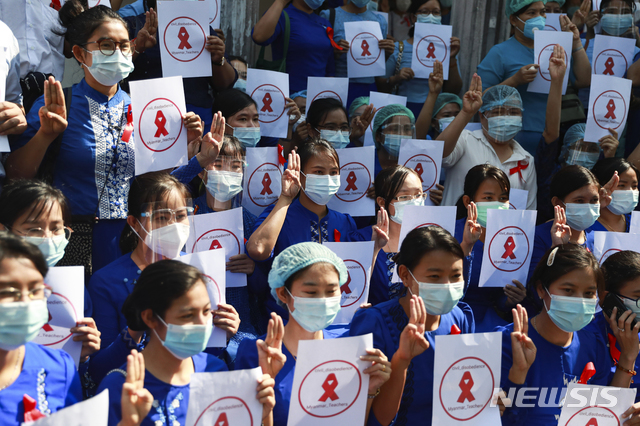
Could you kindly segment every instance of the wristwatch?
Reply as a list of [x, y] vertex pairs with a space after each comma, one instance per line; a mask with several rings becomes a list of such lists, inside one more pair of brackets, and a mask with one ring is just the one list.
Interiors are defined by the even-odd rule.
[[217, 62], [212, 62], [213, 65], [219, 66], [223, 66], [225, 63], [225, 57], [223, 56], [220, 62], [216, 63]]

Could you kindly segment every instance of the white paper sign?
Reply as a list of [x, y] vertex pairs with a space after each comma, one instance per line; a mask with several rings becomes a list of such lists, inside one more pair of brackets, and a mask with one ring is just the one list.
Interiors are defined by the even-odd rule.
[[207, 373], [196, 373], [191, 375], [189, 402], [185, 426], [222, 426], [237, 425], [256, 426], [261, 424], [263, 407], [256, 397], [258, 380], [263, 376], [260, 366], [253, 369]]
[[334, 320], [333, 324], [349, 324], [359, 306], [368, 301], [369, 287], [374, 246], [374, 241], [367, 241], [365, 242], [328, 242], [322, 243], [344, 261], [348, 274], [348, 278], [346, 283], [340, 287], [341, 293], [341, 309]]
[[342, 102], [343, 106], [347, 109], [347, 104], [349, 80], [348, 78], [329, 77], [308, 77], [307, 92], [307, 103], [309, 107], [315, 100], [325, 98], [335, 98]]
[[88, 4], [89, 8], [91, 8], [100, 5], [105, 6], [111, 8], [111, 5], [110, 0], [88, 0]]
[[[243, 215], [242, 208], [236, 208], [230, 210], [191, 216], [193, 233], [191, 233], [186, 246], [188, 253], [192, 253], [218, 249], [223, 249], [225, 252], [225, 262], [229, 261], [231, 257], [240, 254], [244, 254], [244, 246]], [[247, 285], [247, 275], [243, 273], [234, 273], [226, 270], [226, 287], [243, 287]]]
[[[226, 304], [226, 297], [225, 292], [226, 288], [225, 281], [225, 254], [223, 250], [210, 250], [207, 251], [184, 255], [175, 259], [195, 267], [199, 269], [205, 277], [207, 289], [211, 304], [212, 309], [216, 309], [217, 305], [222, 304]], [[227, 347], [226, 332], [215, 325], [207, 346], [208, 347]]]
[[277, 201], [281, 192], [281, 187], [282, 171], [279, 165], [278, 151], [277, 147], [246, 148], [246, 157], [247, 165], [245, 171], [243, 182], [243, 190], [242, 205], [252, 213], [257, 216], [268, 206]]
[[433, 402], [432, 425], [456, 425], [463, 424], [471, 426], [500, 425], [500, 408], [491, 404], [495, 390], [500, 387], [502, 334], [498, 332], [485, 333], [436, 336], [433, 389], [434, 398]]
[[221, 0], [206, 0], [209, 4], [209, 17], [210, 19], [209, 24], [211, 28], [218, 29], [220, 28], [221, 6]]
[[482, 264], [479, 282], [479, 287], [503, 287], [515, 280], [525, 283], [527, 278], [533, 249], [537, 211], [523, 210], [505, 210], [489, 209], [487, 213], [487, 224]]
[[640, 212], [634, 210], [631, 214], [631, 219], [629, 233], [640, 233]]
[[523, 190], [519, 189], [511, 188], [509, 195], [509, 208], [513, 210], [526, 210], [527, 206], [528, 198], [528, 190]]
[[61, 349], [70, 354], [77, 368], [83, 343], [73, 341], [73, 335], [70, 331], [84, 316], [84, 268], [80, 266], [61, 266], [50, 268], [44, 283], [52, 288], [52, 293], [47, 302], [49, 313], [49, 322], [42, 327], [33, 342], [52, 349]]
[[[393, 95], [384, 93], [376, 92], [370, 92], [370, 104], [373, 104], [376, 109], [376, 115], [379, 110], [384, 107], [393, 104], [399, 104], [405, 106], [407, 102], [407, 98], [403, 96]], [[364, 146], [374, 146], [374, 138], [372, 130], [375, 118], [375, 114], [370, 123], [370, 125], [365, 132], [365, 137]]]
[[261, 135], [266, 137], [287, 138], [288, 129], [289, 115], [286, 109], [286, 98], [289, 97], [289, 79], [288, 74], [272, 71], [249, 68], [247, 71], [247, 92], [254, 100], [257, 104], [259, 115]]
[[381, 16], [385, 19], [387, 26], [388, 29], [389, 27], [389, 15], [387, 12], [373, 11], [374, 14]]
[[[402, 139], [399, 153], [398, 164], [413, 169], [418, 174], [422, 183], [423, 192], [427, 193], [430, 189], [435, 189], [435, 185], [439, 182], [443, 155], [444, 141], [432, 140]], [[425, 206], [434, 206], [431, 200], [428, 196], [425, 201]]]
[[362, 373], [372, 363], [359, 360], [361, 356], [366, 354], [366, 349], [373, 348], [373, 338], [371, 333], [367, 335], [334, 339], [314, 340], [300, 340], [298, 348], [298, 353], [293, 382], [288, 420], [288, 426], [310, 426], [359, 425], [364, 424], [369, 380], [369, 375]]
[[637, 252], [640, 252], [640, 246], [637, 235], [632, 233], [597, 231], [594, 234], [594, 255], [601, 265], [611, 254], [626, 250]]
[[160, 46], [162, 73], [164, 77], [174, 76], [191, 77], [212, 77], [211, 55], [205, 48], [206, 41], [209, 34], [209, 6], [206, 2], [194, 1], [185, 2], [165, 1], [158, 1], [158, 42]]
[[546, 22], [544, 30], [547, 31], [562, 31], [559, 19], [562, 14], [556, 13], [546, 13]]
[[622, 415], [634, 402], [637, 388], [629, 389], [572, 383], [568, 385], [566, 395], [558, 423], [558, 425], [565, 426], [621, 426], [625, 420]]
[[553, 53], [554, 47], [557, 43], [565, 49], [565, 62], [567, 66], [563, 82], [562, 94], [564, 95], [567, 87], [571, 64], [573, 39], [573, 32], [534, 31], [534, 58], [535, 62], [539, 67], [535, 78], [528, 86], [527, 91], [532, 92], [549, 94], [551, 79], [549, 71], [549, 61]]
[[627, 38], [608, 36], [596, 34], [593, 55], [593, 74], [614, 76], [623, 78], [633, 61], [635, 50], [635, 42], [633, 38]]
[[[7, 57], [9, 54], [7, 45], [8, 41], [4, 41], [4, 45], [0, 42], [0, 102], [4, 102], [6, 99], [6, 82], [7, 74], [9, 70], [9, 62]], [[0, 135], [0, 152], [9, 152], [11, 151], [7, 136]]]
[[344, 22], [345, 38], [349, 43], [349, 49], [347, 53], [347, 69], [349, 78], [360, 77], [375, 77], [385, 75], [385, 56], [384, 51], [379, 48], [378, 43], [383, 38], [380, 25], [377, 21]]
[[414, 72], [416, 78], [424, 78], [428, 79], [433, 70], [434, 64], [436, 60], [442, 62], [444, 80], [448, 80], [451, 51], [452, 26], [448, 25], [440, 25], [421, 23], [416, 23], [415, 28], [414, 43], [413, 43], [411, 68]]
[[188, 160], [187, 145], [187, 131], [182, 118], [186, 111], [184, 92], [181, 76], [164, 78], [132, 81], [130, 85], [134, 126], [136, 132], [135, 143], [135, 173], [138, 175], [153, 171], [163, 170], [186, 164]]
[[100, 394], [88, 399], [74, 404], [60, 410], [29, 424], [29, 426], [107, 426], [109, 415], [109, 392], [106, 388]]
[[375, 147], [357, 147], [336, 150], [340, 160], [340, 175], [341, 185], [339, 190], [331, 199], [327, 205], [330, 209], [354, 216], [373, 216], [375, 213], [375, 201], [367, 196], [367, 191], [374, 181]]
[[598, 142], [601, 138], [610, 134], [607, 128], [612, 128], [617, 131], [619, 135], [623, 132], [627, 121], [632, 82], [628, 79], [601, 75], [592, 75], [589, 100], [589, 111], [586, 124], [584, 139], [585, 142]]

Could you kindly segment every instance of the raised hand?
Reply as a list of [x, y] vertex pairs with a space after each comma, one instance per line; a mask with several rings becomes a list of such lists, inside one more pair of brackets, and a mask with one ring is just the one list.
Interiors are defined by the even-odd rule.
[[286, 362], [286, 357], [282, 352], [282, 343], [284, 336], [284, 325], [281, 317], [274, 313], [271, 313], [271, 319], [269, 320], [267, 333], [264, 341], [259, 339], [256, 343], [259, 360], [259, 364], [264, 374], [267, 374], [274, 379]]
[[127, 374], [125, 382], [123, 386], [121, 398], [121, 412], [122, 418], [118, 426], [138, 426], [145, 419], [151, 408], [153, 401], [153, 397], [149, 391], [144, 388], [145, 366], [143, 355], [135, 350], [132, 350], [131, 354], [127, 356]]
[[561, 15], [559, 18], [560, 26], [564, 32], [571, 32], [573, 35], [573, 41], [576, 42], [576, 41], [581, 43], [580, 38], [580, 31], [576, 25], [571, 21], [567, 15]]
[[599, 194], [599, 200], [600, 208], [602, 209], [608, 206], [611, 202], [612, 198], [611, 193], [617, 188], [619, 181], [619, 176], [617, 171], [616, 171], [610, 181], [601, 188]]
[[292, 201], [301, 189], [300, 174], [300, 157], [293, 149], [288, 156], [288, 166], [282, 176], [282, 186], [281, 197], [289, 198]]
[[210, 130], [202, 139], [199, 153], [197, 154], [199, 163], [203, 168], [215, 161], [218, 156], [224, 140], [225, 120], [221, 112], [218, 112], [213, 115], [212, 124]]
[[513, 332], [511, 333], [512, 353], [513, 363], [509, 373], [509, 378], [513, 383], [520, 384], [524, 383], [527, 374], [536, 357], [537, 349], [535, 345], [528, 335], [528, 316], [526, 311], [521, 305], [517, 305], [512, 311], [514, 321], [513, 326]]
[[45, 81], [44, 92], [44, 97], [45, 105], [39, 109], [39, 114], [41, 126], [39, 131], [48, 135], [54, 138], [64, 131], [68, 125], [67, 120], [67, 113], [65, 103], [65, 97], [60, 82], [55, 80], [53, 77], [49, 77], [48, 81]]
[[603, 137], [599, 140], [599, 145], [603, 152], [604, 158], [610, 158], [614, 157], [617, 150], [619, 144], [618, 135], [617, 131], [612, 128], [608, 128], [610, 134]]
[[434, 63], [433, 70], [430, 74], [429, 79], [429, 87], [430, 93], [440, 93], [444, 82], [443, 69], [442, 63], [437, 60]]
[[549, 61], [549, 67], [550, 77], [552, 81], [563, 81], [567, 67], [565, 60], [565, 49], [560, 45], [558, 44], [554, 46], [554, 50], [552, 55]]
[[374, 241], [374, 254], [387, 245], [389, 238], [389, 218], [386, 209], [378, 209], [377, 218], [377, 224], [372, 227], [372, 241]]
[[482, 98], [482, 83], [481, 78], [478, 74], [474, 74], [468, 91], [467, 91], [463, 97], [463, 111], [468, 114], [475, 115], [481, 107], [483, 103]]
[[216, 310], [212, 312], [214, 316], [213, 321], [213, 325], [227, 332], [227, 336], [229, 338], [235, 335], [239, 329], [240, 321], [239, 315], [236, 310], [232, 305], [228, 304], [219, 304]]
[[139, 54], [156, 45], [157, 39], [158, 20], [156, 11], [152, 8], [147, 12], [145, 14], [145, 26], [137, 33], [135, 41], [135, 49]]
[[90, 355], [100, 350], [101, 342], [100, 337], [101, 333], [97, 328], [95, 321], [90, 317], [88, 318], [84, 318], [77, 322], [75, 327], [70, 328], [70, 332], [76, 334], [73, 338], [74, 341], [82, 341], [82, 346], [80, 360], [82, 362], [86, 361]]
[[463, 240], [461, 246], [463, 247], [465, 256], [468, 256], [473, 248], [475, 244], [481, 236], [482, 232], [482, 227], [477, 221], [478, 216], [477, 211], [477, 207], [474, 202], [470, 202], [467, 207], [467, 221], [466, 221], [463, 233]]
[[579, 9], [575, 11], [571, 21], [579, 28], [582, 29], [586, 21], [588, 15], [591, 10], [591, 0], [583, 0]]
[[424, 336], [425, 332], [425, 324], [427, 316], [426, 310], [423, 302], [420, 297], [413, 295], [410, 301], [410, 317], [409, 322], [403, 331], [400, 337], [399, 347], [396, 353], [403, 361], [410, 362], [414, 357], [419, 355], [429, 348], [429, 343]]
[[554, 206], [554, 221], [550, 232], [551, 232], [552, 247], [569, 243], [571, 236], [571, 228], [567, 225], [566, 218], [566, 214], [564, 208], [560, 206]]
[[367, 128], [370, 124], [375, 114], [376, 110], [373, 104], [368, 105], [360, 116], [356, 118], [352, 125], [352, 130], [351, 134], [350, 139], [354, 141], [358, 140], [364, 135]]
[[370, 378], [369, 383], [368, 392], [370, 395], [375, 393], [380, 388], [389, 380], [391, 373], [391, 365], [386, 356], [381, 350], [372, 348], [373, 349], [366, 349], [367, 355], [361, 356], [359, 360], [372, 362], [372, 365], [363, 371], [364, 374], [368, 374]]

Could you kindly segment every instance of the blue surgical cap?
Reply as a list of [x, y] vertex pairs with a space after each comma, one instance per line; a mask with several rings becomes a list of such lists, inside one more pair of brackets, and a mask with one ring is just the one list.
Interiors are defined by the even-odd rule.
[[523, 110], [523, 106], [521, 97], [518, 91], [513, 87], [505, 85], [497, 85], [490, 88], [482, 96], [483, 104], [479, 111], [482, 112], [488, 111], [498, 107], [514, 107]]
[[565, 134], [561, 151], [560, 156], [560, 161], [564, 162], [569, 149], [573, 147], [579, 140], [584, 140], [584, 136], [586, 128], [586, 125], [583, 123], [577, 123], [570, 127]]
[[293, 100], [298, 97], [307, 98], [307, 90], [303, 90], [303, 91], [296, 92], [291, 95], [290, 98]]
[[348, 280], [348, 273], [344, 262], [332, 251], [323, 245], [313, 242], [305, 242], [290, 246], [281, 252], [274, 260], [268, 275], [268, 280], [272, 296], [279, 302], [275, 289], [283, 287], [285, 283], [292, 275], [301, 270], [316, 263], [330, 263], [335, 267], [339, 275], [339, 284], [342, 285]]
[[387, 106], [386, 106], [377, 111], [374, 121], [372, 129], [374, 135], [376, 134], [383, 124], [384, 124], [390, 119], [396, 116], [406, 116], [410, 118], [412, 124], [416, 123], [414, 115], [411, 110], [399, 104], [392, 104]]
[[370, 101], [370, 97], [363, 96], [357, 98], [353, 100], [349, 108], [349, 118], [351, 119], [355, 113], [355, 111], [359, 108], [363, 106], [369, 105]]
[[545, 5], [547, 2], [547, 0], [507, 0], [505, 8], [505, 13], [508, 18], [513, 15], [521, 9], [534, 3], [538, 1], [542, 1]]
[[434, 117], [447, 105], [451, 103], [456, 103], [462, 110], [462, 101], [457, 95], [449, 93], [442, 93], [438, 95], [435, 103], [433, 112], [432, 117]]

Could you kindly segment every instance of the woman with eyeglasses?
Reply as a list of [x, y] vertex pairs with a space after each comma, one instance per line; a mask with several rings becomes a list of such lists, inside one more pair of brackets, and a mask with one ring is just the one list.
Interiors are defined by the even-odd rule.
[[[66, 30], [65, 39], [72, 49], [75, 59], [83, 67], [84, 79], [71, 88], [71, 99], [66, 100], [60, 83], [50, 78], [45, 84], [45, 94], [36, 101], [27, 117], [28, 129], [12, 143], [12, 152], [6, 166], [8, 179], [43, 177], [52, 180], [54, 186], [62, 191], [67, 198], [73, 215], [70, 225], [76, 231], [70, 240], [72, 263], [85, 265], [88, 274], [99, 269], [119, 257], [118, 238], [126, 222], [129, 185], [135, 171], [133, 120], [129, 111], [131, 99], [118, 85], [133, 69], [132, 57], [136, 56], [134, 43], [129, 39], [126, 24], [116, 12], [105, 6], [89, 8], [86, 0], [68, 0], [59, 11], [60, 21]], [[189, 142], [202, 136], [201, 119], [191, 112], [184, 117]], [[155, 43], [154, 38], [138, 39], [138, 49], [144, 43]]]
[[335, 149], [339, 149], [361, 145], [359, 138], [363, 135], [375, 112], [372, 106], [362, 113], [359, 119], [355, 123], [355, 129], [350, 123], [347, 116], [347, 112], [340, 100], [333, 98], [323, 98], [313, 101], [307, 109], [306, 120], [307, 133], [309, 138], [320, 138], [328, 141]]

